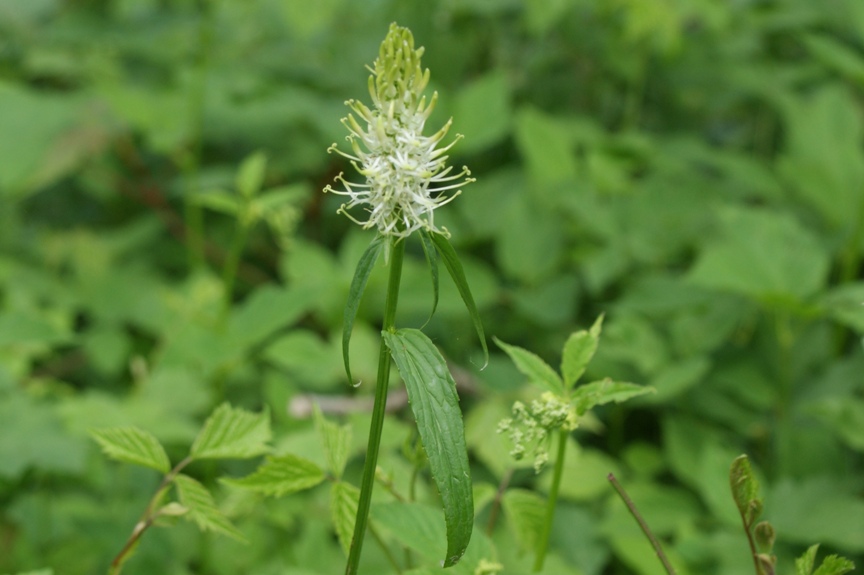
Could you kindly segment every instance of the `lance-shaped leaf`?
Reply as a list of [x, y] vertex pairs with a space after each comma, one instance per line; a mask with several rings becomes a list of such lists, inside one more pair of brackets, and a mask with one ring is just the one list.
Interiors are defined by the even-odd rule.
[[351, 282], [344, 312], [342, 340], [343, 359], [348, 381], [353, 384], [353, 380], [350, 369], [349, 350], [350, 341], [357, 312], [370, 275], [385, 243], [386, 238], [378, 233], [373, 239], [359, 260], [354, 276]]
[[348, 555], [355, 524], [360, 492], [355, 486], [342, 481], [337, 481], [332, 486], [330, 492], [330, 504], [331, 516], [339, 541], [344, 553]]
[[568, 390], [572, 388], [585, 371], [587, 366], [596, 352], [598, 345], [604, 315], [600, 315], [589, 330], [581, 330], [572, 334], [565, 343], [563, 350], [561, 368], [565, 386]]
[[536, 383], [557, 395], [563, 395], [564, 391], [564, 385], [559, 375], [546, 363], [538, 356], [522, 348], [513, 345], [507, 344], [498, 339], [493, 337], [493, 339], [498, 346], [507, 353], [520, 372], [527, 376], [532, 383]]
[[200, 529], [221, 533], [242, 542], [248, 542], [242, 534], [218, 508], [210, 492], [200, 483], [194, 479], [183, 474], [179, 474], [174, 479], [174, 483], [177, 489], [179, 502], [189, 511], [183, 516], [196, 523]]
[[201, 459], [250, 458], [267, 452], [271, 449], [267, 444], [271, 438], [269, 411], [258, 414], [237, 408], [232, 408], [227, 402], [218, 407], [208, 419], [193, 443], [190, 454], [193, 459]]
[[384, 331], [383, 336], [407, 388], [410, 404], [415, 417], [422, 442], [427, 454], [432, 474], [442, 499], [447, 531], [447, 551], [443, 567], [452, 566], [461, 558], [469, 542], [473, 525], [473, 499], [463, 423], [455, 383], [441, 354], [425, 334], [415, 329], [402, 329], [393, 333]]
[[455, 251], [446, 236], [436, 233], [431, 233], [430, 237], [435, 245], [466, 306], [479, 339], [484, 353], [484, 369], [488, 361], [488, 348], [482, 323], [462, 266]]
[[815, 564], [815, 558], [820, 544], [815, 544], [808, 548], [807, 551], [795, 560], [795, 575], [811, 575]]
[[155, 436], [148, 432], [132, 427], [122, 427], [93, 430], [89, 433], [99, 444], [105, 454], [116, 460], [152, 468], [164, 473], [168, 473], [170, 466], [170, 461], [164, 449]]
[[429, 233], [425, 230], [420, 230], [419, 234], [423, 250], [430, 269], [433, 291], [433, 303], [431, 312], [429, 317], [430, 321], [436, 310], [439, 299], [439, 275], [437, 251]]
[[762, 512], [762, 501], [759, 497], [759, 484], [752, 470], [749, 460], [746, 455], [741, 455], [733, 461], [730, 471], [730, 485], [734, 501], [744, 521], [745, 527], [749, 530]]
[[315, 428], [321, 440], [328, 469], [335, 479], [341, 479], [348, 457], [351, 440], [351, 427], [347, 425], [339, 425], [325, 419], [319, 406], [315, 403], [314, 413]]
[[653, 388], [626, 382], [618, 382], [606, 377], [605, 379], [583, 385], [572, 391], [571, 400], [576, 409], [577, 415], [582, 415], [596, 406], [613, 402], [619, 403], [640, 395], [655, 392]]
[[236, 479], [224, 478], [220, 480], [226, 484], [251, 490], [265, 495], [277, 497], [307, 489], [320, 484], [325, 478], [325, 474], [315, 463], [291, 454], [277, 456], [268, 456], [263, 464], [251, 474], [245, 477]]

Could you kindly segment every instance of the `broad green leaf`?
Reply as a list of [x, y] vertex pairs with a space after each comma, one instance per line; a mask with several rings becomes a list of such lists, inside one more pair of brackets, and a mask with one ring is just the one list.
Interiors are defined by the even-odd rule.
[[269, 411], [265, 409], [262, 413], [257, 414], [238, 408], [232, 408], [227, 402], [216, 409], [208, 419], [193, 443], [190, 454], [193, 459], [203, 459], [250, 458], [267, 452], [271, 449], [267, 444], [271, 438]]
[[589, 330], [581, 330], [572, 334], [565, 343], [562, 354], [561, 371], [564, 381], [564, 385], [567, 390], [571, 389], [583, 374], [588, 364], [595, 354], [597, 349], [604, 316], [600, 315]]
[[814, 544], [807, 549], [807, 551], [795, 560], [795, 565], [796, 575], [811, 575], [815, 564], [815, 558], [820, 544]]
[[841, 575], [853, 571], [855, 567], [853, 562], [845, 558], [834, 555], [830, 555], [825, 558], [820, 566], [813, 575]]
[[254, 153], [243, 160], [237, 174], [235, 184], [239, 193], [246, 198], [252, 198], [259, 192], [264, 181], [267, 159], [264, 153], [259, 151]]
[[484, 365], [482, 369], [488, 364], [488, 358], [489, 354], [482, 322], [461, 264], [455, 251], [447, 238], [443, 234], [433, 233], [430, 236], [436, 247], [467, 308], [484, 353]]
[[589, 383], [578, 387], [572, 392], [571, 400], [575, 407], [578, 415], [582, 415], [589, 410], [599, 405], [603, 405], [612, 402], [619, 403], [641, 395], [655, 392], [652, 388], [626, 382], [618, 382], [606, 377], [605, 379]]
[[324, 481], [325, 475], [323, 471], [311, 461], [293, 455], [287, 454], [279, 456], [268, 456], [263, 464], [251, 474], [245, 477], [237, 479], [220, 479], [226, 484], [247, 489], [270, 496], [279, 497], [314, 487]]
[[575, 177], [578, 171], [575, 154], [571, 148], [571, 139], [566, 129], [558, 119], [534, 108], [523, 108], [517, 111], [515, 131], [516, 143], [532, 177], [537, 183], [552, 186]]
[[733, 499], [745, 523], [749, 529], [761, 513], [762, 503], [759, 497], [759, 483], [752, 471], [747, 455], [741, 455], [733, 461], [730, 471], [730, 483]]
[[824, 286], [829, 266], [829, 257], [818, 238], [790, 214], [759, 208], [728, 207], [720, 211], [721, 235], [707, 244], [689, 275], [690, 280], [700, 285], [741, 294], [757, 299], [780, 298], [806, 298], [815, 294]]
[[415, 417], [422, 442], [427, 454], [432, 474], [442, 499], [447, 529], [447, 550], [444, 567], [452, 566], [461, 558], [471, 537], [474, 510], [469, 466], [461, 411], [454, 381], [441, 354], [426, 335], [416, 329], [402, 329], [393, 333], [384, 331], [383, 336], [407, 388], [410, 404]]
[[393, 502], [373, 506], [371, 515], [376, 524], [380, 525], [402, 544], [416, 551], [424, 557], [430, 560], [438, 560], [444, 551], [445, 530], [440, 511], [424, 504], [404, 502]]
[[544, 361], [536, 355], [520, 347], [507, 344], [495, 337], [492, 338], [498, 346], [507, 353], [516, 366], [519, 371], [529, 378], [530, 382], [538, 384], [550, 391], [558, 395], [563, 395], [564, 391], [564, 385], [559, 375]]
[[340, 425], [326, 420], [317, 404], [314, 404], [314, 411], [315, 427], [322, 444], [329, 472], [337, 479], [341, 479], [347, 460], [351, 443], [352, 429], [350, 425]]
[[512, 488], [506, 491], [502, 500], [502, 505], [509, 525], [513, 531], [516, 538], [525, 550], [534, 551], [546, 517], [546, 507], [544, 499], [535, 492], [526, 489]]
[[168, 473], [170, 466], [170, 461], [163, 447], [155, 436], [146, 431], [141, 430], [134, 427], [123, 427], [92, 430], [91, 435], [99, 444], [105, 454], [116, 460], [152, 468], [164, 473]]
[[429, 317], [431, 319], [437, 308], [439, 297], [439, 273], [437, 252], [435, 246], [426, 230], [420, 230], [420, 238], [423, 251], [430, 269], [433, 291], [433, 301], [432, 310]]
[[353, 534], [360, 493], [359, 489], [348, 483], [341, 481], [337, 481], [332, 484], [330, 492], [330, 511], [335, 530], [344, 553], [348, 555]]
[[377, 234], [359, 260], [350, 286], [345, 308], [343, 321], [342, 344], [343, 360], [349, 383], [354, 384], [350, 369], [349, 346], [354, 323], [359, 305], [369, 277], [387, 239], [381, 234]]
[[504, 138], [509, 132], [512, 113], [510, 103], [510, 88], [507, 74], [500, 68], [473, 81], [463, 88], [456, 96], [454, 117], [457, 123], [455, 129], [466, 136], [459, 146], [460, 153], [468, 153], [477, 152], [488, 148]]
[[243, 535], [218, 508], [210, 492], [200, 483], [187, 475], [179, 474], [174, 479], [180, 503], [190, 511], [183, 516], [196, 523], [201, 530], [217, 532], [228, 536], [242, 542], [248, 541]]

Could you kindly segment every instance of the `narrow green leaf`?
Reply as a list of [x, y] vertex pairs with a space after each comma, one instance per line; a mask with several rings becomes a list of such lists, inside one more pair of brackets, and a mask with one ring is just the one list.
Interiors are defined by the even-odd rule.
[[831, 555], [826, 557], [823, 562], [813, 575], [843, 575], [854, 570], [855, 567], [853, 562], [845, 558], [835, 555]]
[[428, 337], [417, 329], [404, 329], [394, 332], [383, 332], [384, 339], [405, 382], [411, 407], [415, 417], [422, 442], [427, 454], [431, 470], [442, 500], [447, 530], [447, 551], [443, 567], [455, 565], [463, 554], [470, 540], [473, 524], [473, 499], [462, 415], [454, 381], [448, 370], [445, 360]]
[[576, 409], [577, 415], [581, 415], [596, 406], [613, 402], [620, 403], [634, 397], [654, 392], [653, 388], [626, 382], [618, 382], [606, 377], [605, 379], [586, 384], [578, 387], [572, 393], [571, 399]]
[[561, 371], [566, 389], [570, 390], [584, 373], [587, 366], [595, 354], [597, 349], [604, 316], [600, 315], [589, 330], [581, 330], [572, 334], [565, 343], [562, 356]]
[[479, 339], [484, 353], [484, 364], [481, 369], [485, 368], [488, 363], [489, 354], [482, 322], [467, 281], [464, 271], [456, 253], [446, 236], [433, 232], [430, 237], [437, 249], [466, 306]]
[[241, 195], [247, 198], [252, 198], [259, 192], [264, 181], [267, 159], [264, 153], [259, 151], [245, 158], [241, 164], [237, 174], [235, 184]]
[[116, 460], [152, 468], [164, 473], [168, 473], [170, 466], [170, 461], [164, 449], [155, 436], [148, 432], [134, 427], [120, 427], [94, 430], [90, 431], [91, 436], [97, 441], [105, 454]]
[[557, 395], [564, 395], [564, 385], [559, 375], [544, 361], [536, 355], [520, 347], [507, 344], [497, 338], [493, 337], [493, 339], [498, 346], [507, 353], [516, 366], [519, 371], [528, 377], [531, 382], [539, 384]]
[[326, 420], [321, 412], [320, 407], [315, 403], [314, 410], [315, 428], [321, 440], [328, 469], [336, 479], [341, 479], [348, 457], [349, 449], [351, 442], [351, 427], [347, 425], [340, 425]]
[[437, 252], [435, 246], [427, 231], [421, 230], [419, 235], [425, 256], [430, 269], [433, 291], [433, 303], [429, 318], [430, 320], [436, 311], [439, 299], [439, 273]]
[[815, 558], [820, 544], [816, 544], [809, 547], [805, 553], [795, 560], [795, 575], [811, 575], [815, 564]]
[[349, 346], [354, 323], [361, 299], [370, 275], [385, 243], [386, 238], [378, 233], [374, 238], [361, 257], [359, 261], [352, 280], [344, 312], [342, 342], [343, 360], [349, 383], [354, 384], [350, 369]]
[[241, 204], [236, 195], [224, 190], [208, 190], [210, 191], [198, 192], [191, 196], [191, 201], [195, 204], [202, 206], [217, 212], [232, 216], [236, 216], [240, 211]]
[[193, 459], [201, 459], [250, 458], [267, 452], [271, 449], [267, 444], [271, 438], [269, 411], [266, 410], [259, 414], [236, 408], [232, 408], [227, 402], [218, 407], [208, 419], [193, 443], [190, 454]]
[[251, 490], [265, 495], [277, 497], [311, 488], [321, 483], [325, 478], [324, 472], [312, 462], [293, 455], [288, 454], [279, 456], [268, 456], [263, 464], [251, 474], [245, 477], [236, 479], [224, 478], [220, 480], [226, 484]]
[[218, 508], [210, 492], [200, 483], [187, 475], [179, 474], [174, 479], [174, 483], [177, 489], [179, 502], [189, 510], [184, 517], [196, 523], [201, 530], [217, 532], [228, 536], [242, 542], [248, 542], [244, 536]]
[[741, 455], [733, 461], [730, 471], [730, 485], [734, 501], [748, 529], [761, 513], [762, 503], [758, 495], [759, 491], [759, 485], [750, 465], [747, 455]]
[[354, 485], [341, 481], [337, 481], [331, 486], [330, 495], [330, 503], [331, 517], [341, 546], [346, 556], [348, 555], [353, 534], [359, 499], [360, 491]]

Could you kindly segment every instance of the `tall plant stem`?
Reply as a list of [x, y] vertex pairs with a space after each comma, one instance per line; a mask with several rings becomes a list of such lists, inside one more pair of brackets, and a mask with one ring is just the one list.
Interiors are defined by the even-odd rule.
[[249, 225], [242, 221], [238, 221], [229, 251], [226, 257], [224, 264], [222, 277], [224, 297], [223, 301], [222, 318], [225, 318], [230, 310], [233, 297], [234, 286], [241, 256], [248, 236]]
[[[362, 480], [355, 526], [345, 573], [349, 575], [357, 574], [364, 536], [367, 528], [371, 499], [384, 420], [391, 362], [390, 353], [382, 337], [380, 345], [378, 369], [374, 403]], [[395, 327], [395, 319], [405, 246], [405, 240], [393, 241], [392, 245], [389, 275], [382, 330], [391, 332]]]
[[648, 538], [664, 568], [669, 575], [675, 575], [676, 572], [666, 556], [659, 541], [650, 529], [631, 499], [612, 473], [609, 473], [608, 479], [627, 507], [631, 514], [637, 522], [645, 535]]
[[559, 430], [557, 454], [553, 474], [552, 484], [549, 493], [547, 505], [546, 517], [538, 544], [534, 567], [534, 572], [540, 572], [543, 568], [549, 545], [555, 509], [557, 501], [563, 471], [567, 439], [569, 435], [569, 431], [565, 429]]

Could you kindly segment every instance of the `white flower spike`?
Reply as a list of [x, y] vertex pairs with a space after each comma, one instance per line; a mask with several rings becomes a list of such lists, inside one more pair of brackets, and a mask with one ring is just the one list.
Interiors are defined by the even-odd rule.
[[[452, 119], [432, 136], [422, 136], [425, 122], [431, 114], [437, 99], [437, 91], [427, 103], [423, 92], [429, 82], [429, 70], [422, 70], [420, 61], [424, 48], [414, 49], [414, 40], [410, 31], [393, 23], [382, 45], [368, 81], [373, 107], [369, 108], [359, 101], [351, 100], [345, 102], [366, 126], [365, 130], [353, 113], [342, 119], [350, 134], [346, 137], [354, 153], [342, 152], [335, 143], [328, 149], [350, 159], [353, 166], [365, 179], [364, 183], [348, 182], [340, 172], [336, 179], [345, 189], [335, 189], [328, 185], [323, 191], [347, 196], [351, 199], [338, 210], [365, 229], [376, 227], [381, 234], [405, 238], [418, 229], [449, 235], [446, 229], [434, 226], [434, 210], [452, 200], [461, 192], [460, 188], [473, 181], [466, 166], [453, 176], [451, 167], [446, 165], [448, 151], [462, 136], [458, 135], [447, 146], [437, 147], [451, 127]], [[355, 218], [347, 210], [361, 205], [366, 212], [366, 220]]]

